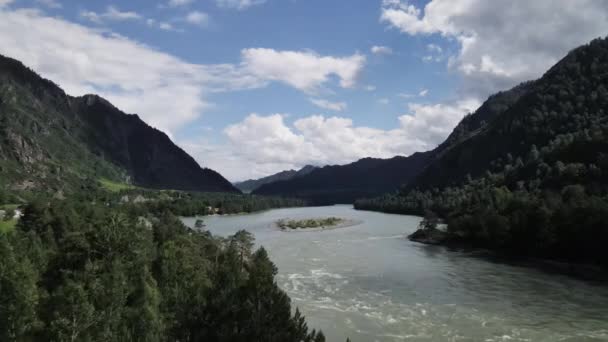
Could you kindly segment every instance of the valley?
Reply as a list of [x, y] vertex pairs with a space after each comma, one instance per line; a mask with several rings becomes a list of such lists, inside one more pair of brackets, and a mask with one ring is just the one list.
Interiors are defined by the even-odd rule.
[[398, 0], [351, 2], [163, 0], [151, 7], [123, 10], [102, 0], [69, 5], [66, 0], [0, 2], [0, 341], [302, 342], [499, 341], [608, 341], [608, 38], [593, 38], [605, 33], [608, 7], [599, 1], [526, 3], [428, 0], [417, 2]]
[[[608, 289], [601, 283], [589, 282], [551, 271], [522, 259], [518, 261], [473, 250], [452, 250], [439, 246], [429, 246], [409, 241], [405, 237], [417, 229], [420, 217], [354, 210], [350, 205], [280, 209], [240, 216], [214, 216], [206, 219], [206, 229], [215, 234], [227, 236], [242, 228], [256, 235], [256, 244], [265, 246], [280, 270], [276, 280], [306, 316], [310, 326], [322, 329], [329, 341], [342, 341], [349, 337], [353, 341], [372, 341], [395, 342], [406, 340], [421, 341], [450, 341], [466, 335], [473, 341], [495, 340], [551, 342], [556, 341], [600, 341], [606, 337], [604, 316], [608, 315]], [[300, 219], [319, 217], [346, 217], [363, 223], [349, 228], [296, 234], [283, 233], [274, 227], [276, 220], [285, 217]], [[194, 227], [194, 218], [183, 218], [185, 224]]]

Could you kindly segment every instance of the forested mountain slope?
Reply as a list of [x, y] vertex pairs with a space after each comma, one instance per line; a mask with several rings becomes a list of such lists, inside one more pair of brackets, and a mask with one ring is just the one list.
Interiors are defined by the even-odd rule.
[[389, 159], [382, 159], [366, 158], [350, 164], [344, 165], [327, 166], [314, 170], [307, 175], [283, 181], [279, 181], [264, 185], [252, 193], [260, 195], [276, 195], [301, 198], [308, 200], [315, 204], [353, 203], [357, 198], [378, 196], [383, 193], [398, 189], [399, 185], [409, 181], [425, 166], [430, 155], [429, 153], [417, 153], [408, 157], [396, 157]]
[[213, 170], [201, 168], [194, 159], [177, 146], [163, 133], [149, 126], [136, 115], [125, 114], [100, 97], [93, 95], [75, 98], [67, 95], [54, 83], [42, 78], [16, 60], [0, 56], [0, 186], [16, 191], [69, 191], [104, 178], [151, 188], [202, 191], [238, 191], [225, 179]]
[[442, 144], [433, 150], [422, 153], [416, 153], [407, 157], [398, 156], [390, 159], [378, 159], [366, 158], [350, 164], [337, 166], [328, 166], [316, 170], [305, 176], [285, 181], [274, 182], [261, 187], [253, 193], [267, 195], [280, 195], [307, 199], [319, 204], [346, 203], [352, 203], [357, 199], [377, 196], [384, 193], [398, 190], [402, 185], [410, 183], [424, 170], [427, 165], [435, 160], [439, 159], [458, 143], [476, 134], [497, 116], [515, 103], [518, 99], [529, 91], [531, 84], [525, 83], [513, 89], [496, 94], [489, 98], [476, 112], [465, 117]]
[[436, 156], [414, 181], [405, 185], [401, 193], [370, 200], [361, 200], [356, 204], [358, 208], [420, 214], [427, 210], [435, 211], [447, 219], [452, 238], [462, 239], [487, 247], [503, 248], [520, 253], [590, 261], [608, 264], [605, 246], [608, 240], [608, 116], [608, 39], [599, 39], [573, 51], [538, 80], [525, 85], [526, 89], [517, 100], [473, 133], [467, 135]]

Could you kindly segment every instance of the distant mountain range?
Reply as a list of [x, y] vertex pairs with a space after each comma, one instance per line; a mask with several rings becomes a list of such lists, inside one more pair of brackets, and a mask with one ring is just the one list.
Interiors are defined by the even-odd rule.
[[278, 173], [272, 175], [257, 179], [252, 179], [241, 182], [234, 183], [234, 186], [241, 190], [242, 192], [246, 193], [250, 193], [260, 187], [260, 186], [278, 181], [289, 180], [296, 177], [303, 176], [308, 174], [318, 167], [307, 165], [299, 170], [293, 170], [282, 171]]
[[[479, 109], [462, 120], [444, 142], [431, 151], [415, 153], [409, 157], [398, 156], [388, 159], [365, 158], [350, 164], [319, 167], [307, 166], [300, 170], [285, 171], [260, 179], [231, 184], [215, 171], [201, 168], [190, 156], [178, 147], [163, 133], [147, 125], [135, 115], [125, 114], [99, 96], [70, 97], [50, 81], [43, 79], [17, 61], [0, 56], [0, 185], [17, 190], [60, 190], [77, 187], [103, 178], [152, 188], [209, 191], [250, 192], [254, 194], [303, 198], [315, 204], [353, 203], [360, 198], [370, 198], [389, 193], [437, 189], [459, 185], [468, 180], [481, 177], [509, 164], [519, 163], [518, 158], [524, 160], [533, 148], [547, 147], [557, 136], [562, 140], [585, 131], [591, 139], [597, 135], [597, 127], [604, 122], [603, 107], [585, 102], [590, 97], [597, 99], [608, 94], [603, 84], [596, 86], [602, 70], [606, 40], [600, 40], [572, 52], [539, 80], [522, 84], [512, 89], [490, 96]], [[572, 147], [577, 155], [568, 155], [565, 161], [583, 158], [601, 166], [604, 161], [596, 159], [603, 153], [603, 144], [584, 149]], [[594, 113], [593, 120], [586, 120], [588, 113]]]
[[107, 101], [96, 95], [77, 97], [70, 96], [52, 82], [42, 78], [15, 59], [0, 56], [0, 186], [17, 191], [70, 191], [102, 179], [132, 184], [148, 188], [222, 192], [240, 192], [235, 187], [217, 172], [199, 166], [195, 160], [175, 144], [162, 132], [149, 126], [136, 115], [125, 114]]
[[[324, 167], [299, 178], [267, 184], [255, 190], [254, 194], [287, 196], [304, 198], [318, 204], [351, 203], [357, 199], [373, 197], [382, 193], [393, 193], [401, 189], [406, 192], [416, 189], [424, 190], [458, 185], [469, 179], [479, 177], [509, 163], [514, 164], [518, 157], [525, 160], [533, 145], [539, 148], [548, 144], [558, 135], [571, 135], [580, 131], [597, 132], [597, 127], [606, 117], [601, 115], [604, 108], [585, 104], [588, 97], [604, 97], [606, 87], [588, 88], [599, 78], [604, 56], [601, 46], [608, 44], [604, 39], [574, 51], [537, 81], [524, 83], [510, 90], [498, 93], [489, 97], [478, 110], [463, 119], [444, 142], [431, 151], [386, 160], [366, 158], [348, 165]], [[578, 157], [588, 156], [585, 160], [600, 163], [596, 158], [604, 151], [598, 146], [585, 150], [577, 150]], [[596, 121], [581, 121], [581, 117], [588, 113], [596, 113]], [[576, 88], [569, 88], [565, 80], [573, 84], [581, 84]], [[556, 92], [557, 86], [564, 89]]]
[[[386, 193], [398, 191], [404, 185], [411, 184], [428, 166], [433, 164], [455, 146], [477, 133], [497, 116], [508, 108], [529, 90], [531, 83], [525, 83], [508, 91], [502, 92], [492, 96], [474, 113], [465, 117], [457, 126], [445, 141], [436, 148], [430, 151], [415, 153], [407, 158], [399, 156], [389, 159], [378, 159], [366, 158], [347, 165], [329, 166], [315, 170], [308, 175], [294, 179], [274, 182], [262, 186], [253, 192], [257, 194], [305, 198], [315, 204], [352, 203], [357, 199], [374, 197]], [[445, 177], [445, 181], [453, 177]]]
[[254, 194], [303, 198], [314, 204], [352, 203], [358, 198], [375, 196], [398, 189], [400, 185], [407, 182], [418, 174], [420, 170], [426, 165], [430, 157], [429, 153], [417, 153], [408, 157], [396, 157], [389, 159], [382, 159], [366, 158], [350, 164], [344, 165], [327, 166], [316, 169], [306, 175], [299, 177], [266, 184], [253, 191]]

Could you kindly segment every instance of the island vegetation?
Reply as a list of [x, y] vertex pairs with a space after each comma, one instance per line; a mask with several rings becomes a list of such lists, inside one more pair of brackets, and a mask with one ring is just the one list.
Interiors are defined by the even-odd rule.
[[334, 217], [329, 217], [327, 218], [319, 218], [309, 219], [295, 220], [283, 219], [276, 222], [278, 226], [282, 229], [305, 229], [318, 228], [333, 227], [344, 222], [345, 220], [340, 218]]

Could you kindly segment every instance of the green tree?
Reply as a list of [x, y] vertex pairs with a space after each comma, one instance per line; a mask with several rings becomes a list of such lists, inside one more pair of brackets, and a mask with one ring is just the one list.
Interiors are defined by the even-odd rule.
[[39, 302], [39, 295], [37, 287], [38, 275], [30, 261], [19, 254], [14, 249], [10, 242], [11, 237], [0, 235], [0, 280], [0, 340], [7, 341], [25, 340], [34, 334], [39, 324], [37, 317], [37, 309]]

